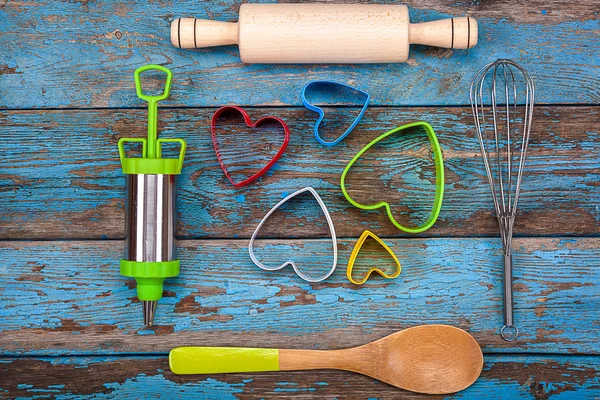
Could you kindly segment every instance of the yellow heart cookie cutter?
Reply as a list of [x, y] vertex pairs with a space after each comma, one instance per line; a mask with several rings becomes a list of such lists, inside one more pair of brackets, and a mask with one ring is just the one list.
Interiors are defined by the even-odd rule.
[[[347, 269], [347, 279], [354, 284], [361, 285], [366, 282], [372, 273], [376, 272], [385, 279], [392, 279], [398, 277], [401, 272], [401, 265], [397, 257], [387, 244], [382, 241], [377, 235], [365, 229], [356, 243], [349, 258]], [[370, 237], [376, 241], [390, 254], [397, 265], [397, 269], [395, 273], [391, 275], [387, 274], [378, 267], [371, 267], [363, 279], [356, 281], [352, 278], [352, 270], [357, 257], [365, 241]]]

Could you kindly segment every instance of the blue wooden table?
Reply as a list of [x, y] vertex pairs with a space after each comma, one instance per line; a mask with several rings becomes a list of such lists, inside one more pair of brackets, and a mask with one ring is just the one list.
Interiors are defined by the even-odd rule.
[[[412, 21], [424, 21], [454, 15], [470, 15], [480, 20], [480, 44], [469, 52], [413, 47], [409, 62], [401, 65], [327, 66], [242, 65], [236, 47], [194, 51], [178, 50], [169, 44], [169, 22], [179, 16], [235, 20], [238, 4], [231, 1], [0, 1], [0, 367], [0, 398], [170, 398], [423, 398], [352, 373], [324, 371], [183, 377], [170, 374], [166, 354], [177, 345], [195, 345], [330, 349], [359, 345], [416, 324], [443, 323], [464, 328], [479, 341], [486, 360], [481, 378], [456, 398], [600, 398], [600, 240], [598, 236], [600, 220], [600, 8], [596, 1], [493, 2], [409, 1]], [[116, 144], [120, 137], [144, 137], [146, 112], [134, 89], [133, 70], [149, 62], [165, 65], [175, 73], [170, 98], [161, 104], [159, 127], [162, 137], [182, 137], [190, 146], [179, 182], [177, 238], [182, 275], [166, 282], [154, 329], [143, 329], [134, 283], [118, 274], [124, 236], [123, 181]], [[515, 317], [522, 334], [514, 344], [501, 340], [502, 308], [501, 244], [472, 123], [467, 90], [477, 68], [499, 57], [515, 59], [530, 72], [537, 86], [537, 105], [514, 242]], [[364, 145], [388, 129], [417, 120], [428, 120], [437, 132], [446, 162], [446, 194], [439, 221], [425, 234], [407, 235], [393, 227], [383, 212], [354, 209], [342, 196], [338, 181], [345, 165]], [[319, 285], [303, 282], [290, 269], [267, 273], [254, 266], [247, 255], [247, 241], [263, 215], [286, 194], [308, 185], [318, 190], [331, 211], [340, 242], [340, 265], [332, 277]], [[227, 104], [245, 105], [253, 118], [274, 114], [289, 122], [291, 145], [274, 170], [249, 187], [234, 190], [220, 170], [210, 141], [210, 118], [216, 107]], [[403, 221], [425, 219], [430, 203], [431, 162], [426, 140], [417, 135], [393, 141], [366, 160], [352, 187], [357, 195], [396, 196], [395, 210]], [[335, 148], [323, 148], [311, 136], [315, 115], [300, 105], [300, 89], [311, 79], [334, 79], [369, 91], [373, 100], [357, 130]], [[391, 246], [404, 267], [396, 280], [375, 279], [358, 288], [347, 281], [344, 270], [354, 243], [364, 229], [371, 229]], [[301, 218], [291, 216], [272, 232], [274, 249], [306, 249], [316, 261], [329, 257], [321, 248], [327, 238], [309, 203], [296, 205]], [[273, 147], [262, 135], [247, 135], [245, 146], [254, 151], [241, 162], [257, 166]], [[351, 99], [336, 98], [328, 111], [329, 127], [343, 127]], [[149, 77], [149, 85], [157, 87], [160, 80]]]

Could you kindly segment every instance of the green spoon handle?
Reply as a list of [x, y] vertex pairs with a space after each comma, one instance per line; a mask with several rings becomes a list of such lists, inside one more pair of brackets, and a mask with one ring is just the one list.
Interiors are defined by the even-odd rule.
[[222, 347], [179, 347], [172, 350], [169, 355], [169, 364], [172, 372], [179, 375], [192, 374], [206, 374], [302, 370], [325, 369], [337, 369], [355, 371], [372, 371], [373, 358], [370, 352], [362, 352], [361, 347], [337, 350], [308, 350]]
[[172, 372], [179, 375], [192, 374], [205, 374], [249, 372], [279, 371], [279, 349], [245, 348], [217, 347], [179, 347], [170, 351], [169, 358], [169, 365]]

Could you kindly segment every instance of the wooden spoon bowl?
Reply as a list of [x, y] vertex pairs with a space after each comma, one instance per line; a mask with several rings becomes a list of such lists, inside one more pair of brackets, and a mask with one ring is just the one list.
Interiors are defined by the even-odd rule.
[[478, 344], [473, 337], [463, 330], [454, 327], [443, 325], [426, 325], [411, 328], [398, 332], [358, 348], [373, 354], [379, 354], [375, 368], [364, 372], [367, 375], [397, 387], [415, 392], [434, 394], [453, 393], [464, 389], [473, 384], [480, 375], [483, 365], [483, 354]]

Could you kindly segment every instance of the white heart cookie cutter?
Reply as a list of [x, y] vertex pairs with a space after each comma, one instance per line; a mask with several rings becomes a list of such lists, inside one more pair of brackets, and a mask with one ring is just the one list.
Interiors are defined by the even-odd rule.
[[[250, 240], [248, 248], [250, 257], [256, 266], [264, 270], [270, 271], [274, 271], [282, 269], [289, 265], [291, 265], [298, 276], [304, 280], [310, 282], [319, 282], [326, 279], [335, 271], [337, 264], [337, 241], [334, 226], [329, 211], [321, 198], [315, 190], [311, 187], [307, 187], [290, 194], [278, 203], [265, 215], [256, 228]], [[333, 250], [333, 263], [331, 269], [324, 275], [316, 279], [308, 277], [298, 270], [296, 263], [292, 260], [289, 260], [278, 266], [272, 267], [265, 265], [258, 260], [254, 253], [254, 242], [261, 228], [272, 213], [273, 213], [282, 205], [292, 198], [305, 192], [310, 192], [318, 203], [324, 214], [328, 224], [332, 240]]]

